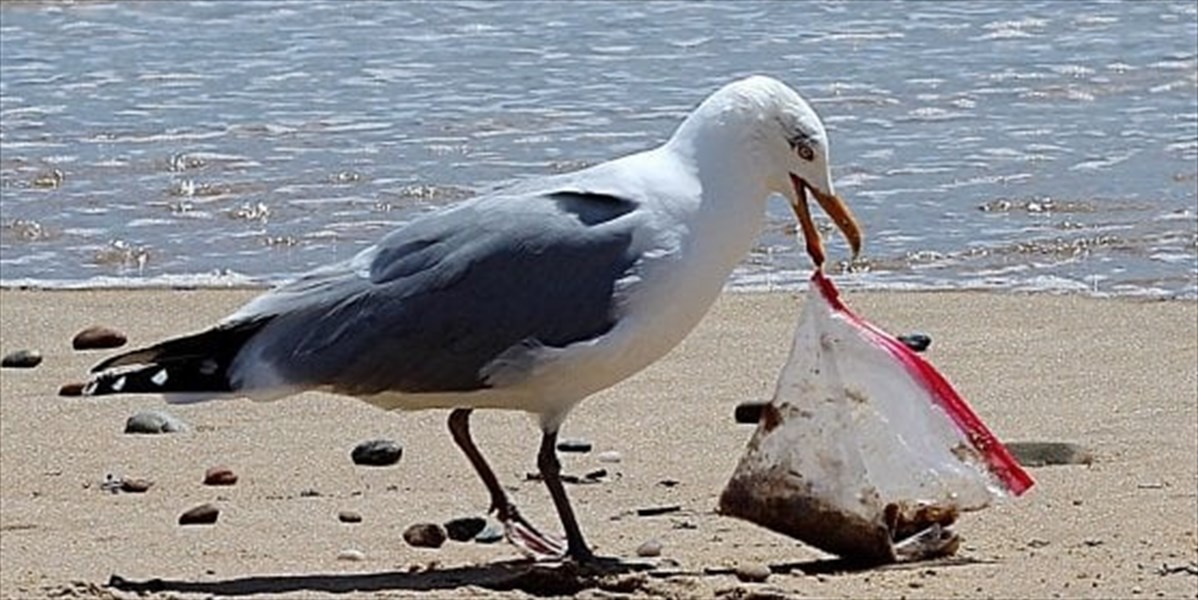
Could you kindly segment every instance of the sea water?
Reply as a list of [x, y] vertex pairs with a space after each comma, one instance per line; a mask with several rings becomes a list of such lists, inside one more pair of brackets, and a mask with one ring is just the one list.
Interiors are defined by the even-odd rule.
[[[830, 131], [835, 189], [855, 210], [867, 234], [864, 254], [849, 266], [843, 242], [829, 234], [830, 267], [842, 286], [871, 288], [1030, 290], [1198, 298], [1198, 3], [1184, 2], [545, 2], [131, 2], [0, 1], [0, 285], [62, 287], [269, 284], [357, 252], [386, 232], [422, 213], [523, 178], [568, 171], [660, 144], [692, 107], [725, 82], [760, 72], [785, 80], [811, 101]], [[804, 285], [808, 268], [785, 201], [774, 199], [763, 236], [729, 281], [732, 289], [784, 289]]]

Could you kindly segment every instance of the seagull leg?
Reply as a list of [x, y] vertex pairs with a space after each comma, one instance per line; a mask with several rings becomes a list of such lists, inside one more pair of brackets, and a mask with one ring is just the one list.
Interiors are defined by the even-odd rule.
[[490, 513], [494, 513], [504, 526], [507, 539], [523, 552], [534, 558], [560, 558], [566, 554], [566, 548], [561, 540], [542, 533], [522, 517], [503, 489], [494, 473], [472, 440], [469, 429], [469, 418], [473, 409], [455, 409], [450, 414], [448, 425], [454, 441], [467, 457], [489, 492], [491, 499]]
[[577, 562], [582, 563], [593, 562], [595, 557], [585, 542], [560, 477], [561, 466], [556, 453], [557, 431], [544, 432], [538, 458], [538, 467], [552, 498], [566, 533], [567, 545], [566, 554]]

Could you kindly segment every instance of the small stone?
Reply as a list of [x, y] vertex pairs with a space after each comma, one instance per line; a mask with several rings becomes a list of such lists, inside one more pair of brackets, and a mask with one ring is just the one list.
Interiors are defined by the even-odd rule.
[[1079, 444], [1062, 442], [1012, 442], [1005, 444], [1008, 450], [1023, 467], [1038, 467], [1054, 465], [1091, 465], [1095, 459], [1093, 452]]
[[636, 509], [636, 515], [642, 517], [649, 517], [681, 511], [681, 505], [663, 505], [661, 506], [657, 506], [645, 507]]
[[734, 410], [734, 414], [735, 422], [741, 424], [758, 424], [765, 406], [769, 403], [765, 402], [750, 401], [748, 402], [743, 402], [737, 405]]
[[735, 576], [741, 581], [748, 583], [757, 583], [764, 582], [770, 577], [771, 573], [769, 566], [762, 563], [753, 562], [744, 564], [737, 566], [734, 571]]
[[569, 453], [587, 453], [591, 451], [593, 447], [592, 443], [588, 441], [580, 439], [566, 439], [558, 442], [556, 447], [558, 452]]
[[217, 521], [219, 514], [219, 509], [213, 505], [207, 503], [195, 507], [181, 514], [178, 520], [179, 525], [190, 525], [213, 524]]
[[125, 478], [120, 480], [119, 489], [120, 491], [128, 493], [145, 493], [153, 484], [153, 482], [147, 479], [141, 478]]
[[168, 413], [160, 411], [143, 411], [135, 414], [127, 420], [124, 432], [128, 434], [153, 434], [185, 432], [190, 430], [190, 426]]
[[206, 470], [203, 482], [205, 485], [216, 486], [228, 486], [233, 485], [238, 481], [238, 476], [229, 468], [225, 466], [213, 466]]
[[644, 557], [656, 557], [661, 555], [663, 547], [662, 543], [656, 539], [651, 539], [646, 541], [636, 548], [636, 552], [637, 556]]
[[464, 517], [451, 520], [444, 523], [444, 527], [449, 539], [456, 541], [463, 542], [468, 541], [473, 539], [486, 528], [487, 523], [486, 519], [479, 517]]
[[76, 382], [77, 383], [68, 383], [61, 386], [58, 393], [61, 397], [77, 397], [82, 396], [82, 394], [85, 384]]
[[11, 368], [33, 368], [37, 366], [42, 362], [43, 358], [42, 354], [36, 350], [18, 350], [5, 355], [0, 361], [0, 367]]
[[920, 353], [925, 352], [932, 342], [931, 337], [926, 334], [917, 332], [898, 336], [897, 339], [913, 352]]
[[338, 513], [338, 521], [345, 523], [358, 523], [362, 522], [363, 518], [360, 513], [354, 511], [344, 510]]
[[72, 339], [72, 345], [75, 350], [100, 349], [116, 348], [124, 345], [127, 341], [127, 336], [111, 328], [100, 326], [92, 326], [81, 331]]
[[505, 535], [502, 526], [496, 523], [488, 521], [485, 527], [474, 538], [474, 542], [482, 544], [489, 544], [496, 543], [504, 539]]
[[622, 462], [622, 456], [620, 452], [612, 450], [599, 453], [596, 458], [599, 462], [613, 464]]
[[342, 549], [337, 555], [337, 559], [340, 560], [354, 562], [360, 562], [365, 560], [365, 554], [362, 550], [352, 549]]
[[393, 441], [382, 439], [376, 439], [363, 442], [357, 445], [351, 452], [351, 459], [356, 465], [375, 466], [388, 466], [397, 463], [402, 456], [402, 446]]
[[410, 526], [403, 532], [403, 539], [410, 545], [414, 547], [439, 548], [444, 544], [447, 538], [447, 534], [444, 528], [440, 524], [432, 523], [418, 523]]

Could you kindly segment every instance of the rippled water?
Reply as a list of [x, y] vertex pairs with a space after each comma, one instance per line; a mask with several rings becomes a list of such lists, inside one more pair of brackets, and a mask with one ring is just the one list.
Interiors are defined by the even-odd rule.
[[[417, 213], [520, 178], [568, 170], [659, 144], [694, 103], [730, 79], [759, 71], [784, 79], [812, 100], [831, 132], [836, 185], [867, 228], [866, 253], [845, 283], [865, 286], [1077, 290], [1102, 293], [1198, 297], [1198, 13], [1194, 2], [717, 3], [273, 2], [3, 2], [0, 6], [0, 278], [5, 285], [220, 284], [232, 281], [274, 281], [352, 253]], [[736, 273], [737, 286], [788, 286], [803, 276], [784, 203], [776, 202], [760, 245]]]

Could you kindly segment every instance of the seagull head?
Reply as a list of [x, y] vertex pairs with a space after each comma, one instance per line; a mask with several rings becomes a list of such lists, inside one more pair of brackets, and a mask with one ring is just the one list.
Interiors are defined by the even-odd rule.
[[[790, 87], [770, 77], [754, 76], [728, 84], [713, 94], [692, 115], [695, 131], [686, 135], [706, 138], [706, 147], [739, 148], [751, 167], [764, 181], [766, 191], [781, 194], [789, 201], [805, 239], [807, 252], [817, 267], [822, 267], [825, 257], [821, 236], [812, 218], [808, 203], [812, 198], [824, 210], [844, 236], [855, 258], [860, 250], [862, 239], [861, 229], [849, 208], [835, 193], [831, 179], [828, 137], [821, 120], [807, 102]], [[679, 133], [691, 128], [685, 122]], [[716, 160], [730, 160], [726, 154]]]

